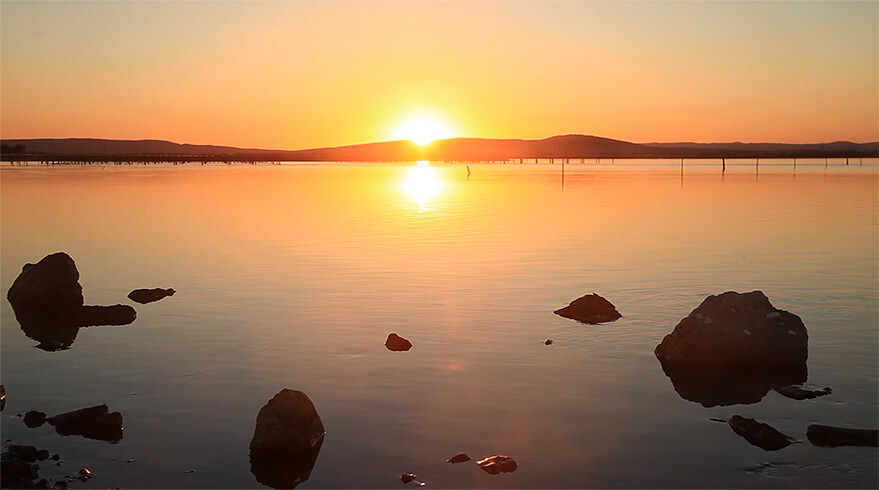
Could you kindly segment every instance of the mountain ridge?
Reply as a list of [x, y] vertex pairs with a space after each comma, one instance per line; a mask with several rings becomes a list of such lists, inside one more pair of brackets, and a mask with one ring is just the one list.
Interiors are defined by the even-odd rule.
[[636, 143], [592, 135], [564, 134], [541, 139], [457, 138], [441, 139], [424, 146], [405, 140], [386, 141], [349, 145], [292, 150], [249, 148], [215, 145], [199, 145], [154, 139], [120, 140], [93, 138], [53, 138], [1, 139], [4, 155], [16, 154], [31, 159], [40, 155], [85, 155], [109, 157], [116, 155], [194, 156], [233, 157], [285, 161], [402, 161], [425, 160], [466, 161], [489, 161], [562, 158], [576, 159], [609, 158], [710, 158], [879, 157], [879, 142], [857, 143], [846, 141], [802, 144], [788, 143], [697, 143], [693, 142], [649, 143]]

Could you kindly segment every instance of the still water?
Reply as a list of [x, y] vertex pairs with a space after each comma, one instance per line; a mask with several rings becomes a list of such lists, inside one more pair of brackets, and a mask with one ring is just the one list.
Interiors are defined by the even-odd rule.
[[[70, 487], [261, 488], [249, 467], [248, 448], [258, 410], [283, 387], [305, 391], [314, 402], [328, 432], [310, 477], [299, 488], [403, 488], [400, 473], [412, 472], [431, 487], [518, 488], [663, 487], [877, 487], [876, 448], [812, 446], [804, 435], [810, 423], [876, 429], [879, 302], [879, 183], [875, 158], [858, 167], [809, 161], [730, 165], [722, 175], [716, 162], [689, 162], [683, 173], [677, 165], [651, 161], [566, 166], [563, 183], [560, 165], [470, 165], [421, 165], [142, 166], [124, 167], [1, 167], [2, 200], [2, 381], [9, 395], [2, 417], [2, 438], [60, 453], [63, 466], [42, 465], [41, 475], [52, 480], [85, 466], [96, 478]], [[653, 354], [654, 346], [710, 293], [763, 290], [775, 306], [801, 316], [809, 332], [808, 386], [833, 388], [832, 395], [799, 402], [769, 391], [759, 403], [709, 407], [680, 397]], [[76, 260], [86, 304], [133, 304], [138, 318], [127, 327], [84, 327], [68, 350], [46, 353], [22, 332], [5, 296], [23, 264], [63, 250]], [[124, 416], [124, 437], [116, 443], [56, 434], [49, 424], [29, 430], [15, 414], [37, 409], [51, 415], [103, 403]], [[708, 420], [736, 415], [756, 418], [803, 442], [772, 453], [753, 446], [723, 424]], [[612, 301], [624, 317], [613, 323], [586, 326], [551, 312], [592, 291]], [[490, 476], [472, 462], [453, 465], [444, 461], [462, 450], [476, 459], [503, 453], [519, 461], [516, 472]], [[149, 305], [134, 304], [125, 296], [134, 288], [173, 287], [178, 294]], [[391, 331], [414, 343], [409, 352], [390, 352], [383, 343]]]

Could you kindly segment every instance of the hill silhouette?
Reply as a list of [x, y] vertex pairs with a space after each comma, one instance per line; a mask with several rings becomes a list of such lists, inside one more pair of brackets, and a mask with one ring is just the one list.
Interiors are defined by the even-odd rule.
[[[435, 141], [422, 147], [410, 141], [391, 141], [333, 147], [296, 150], [242, 148], [226, 146], [181, 144], [162, 140], [118, 140], [83, 138], [57, 139], [2, 139], [4, 157], [14, 153], [23, 159], [37, 159], [41, 156], [63, 155], [68, 156], [80, 155], [106, 159], [116, 156], [155, 156], [158, 160], [170, 156], [215, 158], [216, 159], [278, 161], [321, 161], [380, 162], [426, 160], [441, 161], [502, 161], [522, 159], [677, 158], [868, 157], [879, 157], [879, 142], [857, 143], [843, 141], [814, 144], [755, 143], [654, 143], [640, 144], [590, 135], [568, 134], [536, 140], [471, 138], [453, 138]], [[11, 149], [25, 149], [25, 156]]]

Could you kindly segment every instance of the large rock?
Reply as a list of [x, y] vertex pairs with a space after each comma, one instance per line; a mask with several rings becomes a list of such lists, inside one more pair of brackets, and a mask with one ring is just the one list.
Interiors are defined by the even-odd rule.
[[708, 367], [727, 366], [745, 367], [762, 366], [782, 366], [805, 365], [808, 355], [808, 336], [805, 325], [797, 315], [775, 308], [761, 291], [739, 293], [732, 291], [709, 296], [674, 328], [653, 351], [663, 364], [671, 364], [699, 369]]
[[411, 349], [412, 345], [410, 341], [400, 336], [395, 333], [390, 333], [387, 338], [385, 344], [387, 349], [393, 351], [407, 351]]
[[291, 488], [308, 479], [315, 463], [325, 435], [324, 426], [312, 402], [304, 392], [284, 388], [259, 410], [253, 437], [250, 444], [251, 471], [260, 483], [276, 488]]
[[555, 314], [587, 324], [595, 324], [614, 321], [618, 319], [622, 316], [616, 309], [612, 303], [595, 293], [591, 293], [583, 296], [574, 300], [567, 306], [554, 311]]
[[503, 455], [495, 455], [484, 459], [477, 461], [477, 465], [486, 472], [493, 475], [496, 475], [502, 472], [512, 472], [516, 470], [518, 466], [517, 462], [511, 457]]
[[66, 349], [73, 343], [80, 327], [100, 325], [125, 325], [134, 321], [136, 314], [132, 307], [125, 305], [103, 306], [83, 306], [82, 288], [78, 281], [79, 273], [72, 258], [63, 251], [45, 257], [36, 264], [25, 264], [21, 272], [10, 288], [7, 296], [22, 330], [29, 337], [39, 342], [38, 348], [49, 351]]
[[37, 310], [51, 313], [63, 318], [67, 316], [72, 323], [78, 310], [83, 304], [82, 286], [78, 283], [79, 274], [74, 261], [70, 256], [63, 252], [58, 252], [45, 257], [36, 264], [27, 263], [8, 291], [7, 297], [18, 315], [18, 310]]

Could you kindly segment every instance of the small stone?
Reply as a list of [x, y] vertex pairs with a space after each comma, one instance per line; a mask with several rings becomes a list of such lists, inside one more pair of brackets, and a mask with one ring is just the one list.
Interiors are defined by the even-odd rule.
[[569, 305], [554, 311], [554, 313], [560, 316], [588, 324], [596, 324], [615, 321], [622, 316], [611, 302], [595, 293], [591, 293], [583, 296], [572, 301]]
[[411, 342], [406, 339], [399, 336], [395, 333], [390, 333], [386, 340], [385, 345], [388, 350], [395, 351], [408, 351], [412, 346]]
[[479, 461], [477, 463], [481, 469], [492, 475], [496, 475], [502, 472], [514, 472], [517, 468], [517, 463], [513, 458], [503, 455], [495, 455]]
[[125, 461], [126, 463], [130, 463], [137, 462], [138, 460], [134, 458], [130, 458]]
[[812, 390], [804, 389], [798, 386], [792, 385], [775, 388], [776, 392], [788, 398], [799, 400], [811, 399], [832, 393], [832, 390], [829, 386], [819, 390]]
[[416, 479], [417, 476], [413, 473], [403, 473], [400, 478], [403, 483], [405, 484], [410, 482]]
[[58, 454], [53, 454], [50, 459], [52, 459], [54, 461], [58, 461], [60, 459], [60, 455]]
[[189, 470], [185, 470], [184, 473], [194, 473], [197, 471], [194, 469], [187, 469]]
[[177, 292], [171, 288], [164, 289], [160, 288], [154, 288], [152, 289], [137, 289], [130, 292], [128, 298], [140, 304], [145, 304], [157, 301], [169, 296], [172, 296]]
[[781, 449], [790, 445], [793, 439], [783, 434], [767, 424], [759, 422], [753, 419], [742, 417], [734, 414], [727, 422], [734, 432], [744, 438], [751, 444], [767, 451], [773, 451]]
[[46, 414], [42, 412], [38, 411], [29, 411], [24, 415], [23, 420], [26, 426], [30, 428], [34, 428], [42, 426], [46, 420]]
[[553, 340], [551, 339], [546, 339], [544, 342], [545, 345], [549, 345], [553, 344]]
[[462, 452], [457, 454], [451, 458], [447, 460], [447, 462], [452, 463], [457, 463], [469, 461], [472, 459], [468, 455]]

